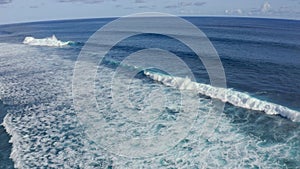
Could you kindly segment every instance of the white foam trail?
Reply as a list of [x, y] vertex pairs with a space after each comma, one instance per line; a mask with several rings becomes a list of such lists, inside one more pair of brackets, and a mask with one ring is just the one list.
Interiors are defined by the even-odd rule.
[[25, 44], [31, 45], [34, 46], [45, 46], [56, 47], [60, 47], [68, 45], [71, 43], [74, 43], [71, 41], [66, 41], [66, 42], [58, 40], [55, 35], [52, 35], [52, 37], [49, 37], [41, 39], [37, 39], [33, 37], [26, 37], [23, 42]]
[[179, 88], [181, 90], [194, 90], [199, 93], [210, 97], [216, 99], [220, 100], [223, 102], [227, 102], [235, 106], [252, 110], [261, 111], [271, 115], [280, 115], [289, 119], [295, 122], [300, 122], [300, 112], [296, 111], [280, 105], [273, 103], [261, 100], [251, 96], [245, 93], [237, 91], [230, 89], [215, 87], [206, 84], [194, 82], [187, 78], [174, 77], [161, 74], [153, 73], [148, 71], [144, 71], [144, 74], [156, 81], [162, 82], [163, 84], [167, 86]]

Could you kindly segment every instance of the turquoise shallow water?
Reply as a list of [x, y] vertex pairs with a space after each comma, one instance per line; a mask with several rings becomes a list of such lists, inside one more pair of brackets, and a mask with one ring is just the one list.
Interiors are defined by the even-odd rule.
[[[299, 103], [300, 97], [300, 46], [299, 21], [264, 19], [232, 18], [212, 18], [193, 17], [185, 18], [201, 29], [212, 42], [220, 56], [225, 71], [229, 95], [242, 97], [242, 102], [238, 104], [230, 99], [225, 105], [224, 112], [218, 113], [216, 105], [221, 103], [217, 95], [199, 92], [200, 88], [209, 83], [208, 75], [204, 66], [187, 46], [169, 37], [153, 34], [143, 34], [125, 39], [112, 48], [98, 68], [95, 84], [96, 99], [98, 103], [99, 115], [82, 119], [81, 112], [74, 107], [72, 92], [72, 81], [75, 62], [80, 51], [88, 38], [99, 28], [113, 19], [99, 19], [64, 21], [31, 23], [0, 26], [0, 101], [0, 120], [5, 125], [0, 128], [1, 168], [32, 168], [38, 166], [42, 168], [133, 168], [141, 167], [162, 168], [297, 168], [300, 164], [300, 123], [279, 115], [269, 115], [264, 112], [274, 104], [288, 108], [296, 113], [300, 111]], [[177, 129], [170, 127], [185, 117], [180, 109], [179, 92], [178, 88], [187, 86], [172, 86], [164, 73], [157, 70], [150, 70], [152, 77], [140, 71], [131, 81], [122, 76], [124, 84], [130, 84], [130, 107], [125, 100], [120, 100], [125, 106], [116, 105], [111, 100], [110, 81], [118, 67], [122, 66], [133, 71], [134, 67], [120, 65], [121, 61], [130, 54], [145, 48], [160, 48], [170, 51], [180, 57], [193, 71], [198, 87], [195, 94], [185, 96], [192, 100], [196, 98], [198, 107], [192, 126], [185, 137], [163, 154], [157, 154], [150, 158], [133, 159], [117, 155], [109, 149], [127, 139], [162, 136]], [[34, 46], [22, 43], [25, 37], [32, 36], [40, 39], [52, 36], [53, 33], [62, 42], [73, 41], [68, 45], [60, 47]], [[150, 113], [162, 112], [154, 123], [137, 126], [131, 118], [139, 117], [135, 112], [144, 108]], [[268, 103], [263, 112], [255, 110], [248, 96]], [[167, 99], [162, 108], [149, 106], [147, 99], [150, 95], [159, 98], [153, 105], [160, 105], [164, 98], [161, 94], [165, 95]], [[119, 91], [119, 95], [125, 98], [127, 93]], [[113, 130], [120, 133], [110, 135]], [[87, 133], [95, 132], [95, 137]], [[279, 109], [276, 105], [274, 111]], [[248, 108], [244, 105], [252, 105]], [[112, 138], [106, 140], [100, 138]]]

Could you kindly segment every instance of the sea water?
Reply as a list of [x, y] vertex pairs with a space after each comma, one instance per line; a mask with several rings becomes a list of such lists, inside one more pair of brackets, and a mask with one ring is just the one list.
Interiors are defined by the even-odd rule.
[[[291, 20], [202, 17], [187, 17], [186, 19], [202, 30], [212, 42], [220, 56], [226, 75], [227, 89], [211, 86], [206, 69], [196, 55], [187, 46], [172, 38], [155, 34], [141, 34], [125, 39], [112, 48], [99, 65], [95, 82], [95, 96], [101, 116], [84, 119], [79, 118], [78, 111], [74, 107], [72, 91], [72, 80], [75, 63], [81, 49], [89, 37], [101, 27], [115, 19], [96, 19], [42, 22], [7, 25], [0, 26], [0, 119], [2, 123], [0, 137], [0, 168], [143, 168], [296, 168], [300, 166], [300, 102], [300, 22]], [[119, 129], [121, 135], [111, 135], [109, 145], [122, 144], [120, 137], [124, 135], [129, 138], [150, 137], [157, 137], [174, 131], [171, 125], [180, 127], [184, 115], [181, 110], [180, 91], [190, 91], [186, 96], [190, 100], [196, 99], [199, 105], [194, 120], [184, 122], [193, 124], [182, 139], [174, 146], [161, 153], [148, 157], [134, 158], [123, 156], [108, 149], [103, 140], [96, 140], [86, 134], [99, 126], [106, 130], [95, 132], [95, 136], [108, 136], [109, 129]], [[164, 72], [152, 69], [144, 70], [134, 65], [122, 65], [122, 60], [129, 54], [147, 48], [159, 48], [170, 51], [178, 56], [192, 69], [195, 79], [171, 76]], [[141, 70], [132, 80], [121, 77], [124, 83], [130, 84], [130, 106], [128, 102], [125, 92], [120, 91], [120, 104], [111, 103], [112, 96], [110, 82], [118, 67]], [[143, 123], [138, 127], [129, 119], [119, 114], [132, 115], [136, 118], [141, 117], [135, 111], [142, 109], [149, 114], [161, 113], [151, 124]], [[150, 106], [147, 100], [149, 95], [159, 99]], [[226, 103], [223, 113], [218, 113], [218, 103]], [[98, 123], [104, 119], [106, 123]], [[162, 106], [161, 100], [166, 101]], [[119, 32], [107, 32], [114, 34]]]

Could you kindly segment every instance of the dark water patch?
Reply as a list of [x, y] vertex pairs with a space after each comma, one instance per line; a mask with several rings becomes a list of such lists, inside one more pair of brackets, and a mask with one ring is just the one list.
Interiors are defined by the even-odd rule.
[[[3, 169], [12, 169], [14, 168], [14, 164], [12, 160], [11, 158], [10, 160], [10, 156], [12, 148], [12, 144], [10, 142], [9, 144], [10, 137], [3, 126], [1, 124], [0, 126], [0, 151], [0, 168]], [[4, 118], [7, 113], [6, 108], [2, 101], [0, 99], [0, 123], [2, 124]]]
[[257, 45], [272, 46], [278, 48], [285, 48], [297, 50], [300, 50], [300, 46], [297, 44], [287, 43], [272, 41], [253, 40], [242, 39], [232, 38], [228, 38], [214, 37], [210, 37], [210, 40], [213, 41], [220, 42], [228, 44], [248, 45]]

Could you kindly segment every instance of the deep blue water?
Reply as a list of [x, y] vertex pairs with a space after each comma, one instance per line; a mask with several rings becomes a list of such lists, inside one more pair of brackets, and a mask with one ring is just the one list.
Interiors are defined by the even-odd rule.
[[[77, 124], [76, 112], [73, 107], [71, 95], [72, 71], [79, 52], [90, 36], [102, 26], [115, 19], [90, 19], [86, 20], [56, 21], [5, 25], [0, 26], [0, 36], [1, 50], [5, 50], [0, 55], [0, 85], [4, 86], [0, 94], [1, 103], [0, 120], [7, 114], [7, 127], [11, 127], [11, 134], [15, 136], [13, 144], [18, 144], [14, 150], [13, 161], [7, 158], [13, 146], [8, 143], [9, 136], [3, 127], [0, 128], [0, 144], [1, 148], [0, 161], [0, 168], [13, 168], [12, 163], [19, 163], [15, 167], [25, 168], [40, 165], [46, 167], [61, 167], [84, 168], [85, 164], [94, 167], [135, 167], [142, 163], [144, 166], [161, 167], [182, 167], [195, 168], [210, 167], [269, 168], [296, 168], [300, 166], [300, 123], [278, 115], [268, 115], [262, 112], [237, 107], [226, 103], [219, 126], [215, 131], [213, 139], [207, 139], [204, 144], [200, 139], [193, 148], [192, 139], [187, 139], [182, 149], [179, 144], [174, 151], [189, 154], [181, 158], [182, 163], [178, 162], [178, 156], [158, 157], [154, 160], [139, 163], [131, 159], [119, 159], [110, 154], [86, 145], [88, 141], [83, 138], [85, 128]], [[205, 33], [216, 49], [221, 59], [226, 75], [227, 87], [250, 95], [256, 98], [280, 105], [300, 112], [300, 22], [295, 20], [241, 18], [189, 17], [184, 18], [198, 27]], [[193, 71], [197, 82], [208, 84], [209, 80], [205, 68], [193, 52], [187, 46], [169, 37], [153, 34], [143, 34], [120, 41], [106, 56], [107, 60], [113, 60], [116, 64], [102, 62], [104, 69], [108, 71], [117, 67], [119, 62], [131, 53], [147, 48], [161, 48], [172, 52], [184, 60]], [[74, 45], [60, 48], [54, 47], [32, 46], [21, 44], [25, 37], [32, 36], [36, 38], [51, 37], [54, 33], [59, 40], [78, 42]], [[155, 84], [156, 82], [140, 74], [136, 78], [142, 80], [142, 84]], [[193, 155], [205, 149], [214, 155], [201, 158]], [[101, 88], [97, 97], [100, 101], [106, 97]], [[212, 99], [200, 95], [199, 97], [208, 101]], [[232, 138], [234, 142], [226, 140], [226, 137]], [[208, 162], [212, 159], [218, 159], [214, 162]], [[215, 155], [216, 150], [222, 155]], [[101, 86], [101, 79], [97, 83]], [[67, 140], [72, 140], [70, 144]]]

